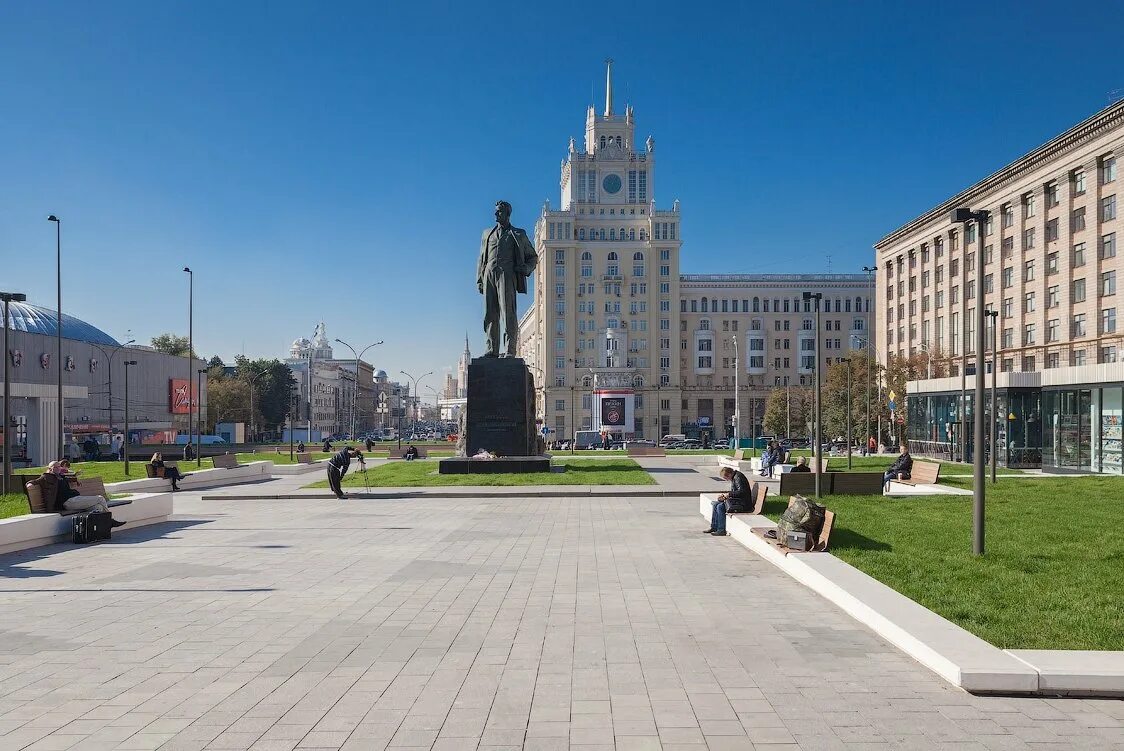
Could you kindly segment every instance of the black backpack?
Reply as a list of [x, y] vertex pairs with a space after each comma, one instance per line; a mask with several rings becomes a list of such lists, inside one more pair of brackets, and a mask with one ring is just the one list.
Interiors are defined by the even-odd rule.
[[111, 514], [107, 512], [91, 512], [77, 515], [73, 519], [73, 543], [78, 544], [85, 544], [96, 541], [107, 540], [111, 538], [112, 520]]

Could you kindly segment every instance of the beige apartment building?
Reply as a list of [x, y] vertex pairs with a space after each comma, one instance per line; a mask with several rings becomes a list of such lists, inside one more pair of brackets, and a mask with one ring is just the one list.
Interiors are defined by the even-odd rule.
[[572, 138], [561, 166], [559, 209], [545, 204], [534, 229], [540, 261], [535, 271], [532, 304], [520, 321], [519, 352], [535, 373], [541, 419], [561, 437], [573, 437], [577, 431], [607, 429], [626, 438], [655, 438], [674, 433], [722, 439], [731, 434], [736, 405], [741, 413], [742, 436], [749, 436], [763, 417], [765, 396], [776, 386], [811, 383], [815, 355], [813, 314], [800, 298], [803, 291], [823, 292], [823, 362], [841, 359], [853, 345], [865, 348], [871, 325], [872, 290], [867, 275], [680, 275], [681, 214], [678, 200], [668, 209], [657, 209], [655, 140], [636, 143], [634, 112], [628, 106], [620, 116], [613, 111], [611, 67], [607, 73], [605, 111], [588, 107], [584, 142], [580, 148]]
[[[1117, 281], [1123, 270], [1118, 246], [1122, 228], [1118, 205], [1122, 198], [1117, 162], [1124, 149], [1124, 103], [1113, 104], [886, 236], [877, 243], [877, 318], [881, 323], [877, 346], [882, 358], [932, 350], [952, 357], [953, 378], [919, 382], [910, 386], [910, 436], [924, 452], [941, 453], [953, 442], [960, 383], [959, 372], [974, 349], [976, 305], [999, 311], [996, 328], [999, 391], [1006, 401], [995, 419], [996, 444], [1002, 460], [1010, 464], [1120, 472], [1121, 334], [1117, 324]], [[949, 214], [957, 207], [989, 210], [991, 218], [984, 227], [954, 225]], [[985, 266], [984, 279], [976, 278], [976, 256], [982, 244]]]

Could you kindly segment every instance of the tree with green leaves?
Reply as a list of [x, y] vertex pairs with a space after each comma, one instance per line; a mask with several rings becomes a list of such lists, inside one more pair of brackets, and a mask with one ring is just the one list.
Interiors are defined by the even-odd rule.
[[[803, 435], [807, 433], [812, 407], [812, 390], [803, 386], [789, 386], [787, 387], [776, 387], [771, 390], [766, 401], [764, 427], [766, 433], [790, 438], [794, 435]], [[790, 417], [792, 435], [789, 435]]]
[[[255, 423], [259, 429], [271, 429], [284, 425], [288, 413], [291, 395], [297, 384], [288, 366], [276, 359], [260, 359], [252, 360], [240, 355], [234, 359], [236, 368], [233, 378], [246, 385], [246, 423]], [[254, 419], [250, 420], [249, 409], [249, 389], [252, 383], [253, 388], [254, 402]]]
[[[189, 349], [189, 343], [188, 338], [171, 333], [165, 333], [151, 338], [151, 345], [156, 351], [175, 356], [187, 357]], [[196, 356], [193, 351], [192, 356]]]

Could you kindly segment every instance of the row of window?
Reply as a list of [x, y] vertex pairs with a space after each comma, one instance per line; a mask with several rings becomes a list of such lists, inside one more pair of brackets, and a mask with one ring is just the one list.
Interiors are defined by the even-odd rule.
[[[749, 299], [733, 299], [717, 298], [712, 300], [706, 297], [700, 299], [681, 299], [681, 312], [758, 313], [787, 313], [812, 312], [811, 300], [791, 299], [791, 305], [789, 299], [763, 299], [756, 297]], [[823, 300], [821, 312], [828, 313], [870, 312], [870, 298], [857, 297], [849, 298]]]
[[[1104, 155], [1098, 159], [1098, 171], [1101, 185], [1109, 185], [1117, 180], [1117, 159], [1112, 153]], [[1076, 168], [1069, 173], [1068, 178], [1073, 196], [1085, 195], [1087, 179], [1084, 168]], [[1031, 191], [1024, 194], [1020, 200], [1024, 220], [1037, 216], [1037, 203], [1035, 193]], [[1053, 208], [1060, 204], [1057, 180], [1044, 185], [1043, 193], [1047, 208]], [[1101, 199], [1100, 207], [1103, 222], [1116, 218], [1116, 196], [1112, 195]], [[999, 212], [1002, 226], [1005, 230], [1014, 226], [1015, 208], [1011, 202], [1002, 205]], [[1076, 231], [1084, 228], [1084, 206], [1073, 210], [1071, 217], [1071, 226]], [[938, 237], [931, 242], [937, 259], [942, 258], [944, 247], [944, 238]], [[1047, 239], [1057, 239], [1057, 219], [1047, 223]], [[972, 244], [976, 238], [976, 226], [970, 223], [966, 228], [966, 244]], [[921, 243], [920, 248], [920, 259], [923, 264], [929, 261], [929, 243]], [[954, 230], [949, 233], [949, 240], [952, 252], [958, 250], [958, 232]], [[989, 216], [984, 228], [985, 237], [993, 235], [993, 216]], [[912, 270], [917, 264], [917, 253], [909, 251], [909, 266]], [[893, 277], [895, 266], [891, 260], [886, 263], [886, 277]], [[1024, 246], [1033, 247], [1033, 229], [1029, 236], [1024, 233]], [[900, 276], [903, 266], [903, 259], [898, 257], [896, 266]], [[1005, 238], [1004, 249], [1008, 249], [1008, 240], [1013, 244], [1013, 238]]]

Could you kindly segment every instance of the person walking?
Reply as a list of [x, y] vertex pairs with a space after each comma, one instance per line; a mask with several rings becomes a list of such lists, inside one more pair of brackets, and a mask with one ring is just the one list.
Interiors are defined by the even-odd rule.
[[362, 453], [355, 447], [346, 446], [330, 458], [328, 462], [327, 471], [329, 486], [338, 499], [347, 499], [346, 495], [342, 490], [341, 482], [349, 467], [352, 458], [357, 458], [362, 468], [365, 469], [365, 463]]

